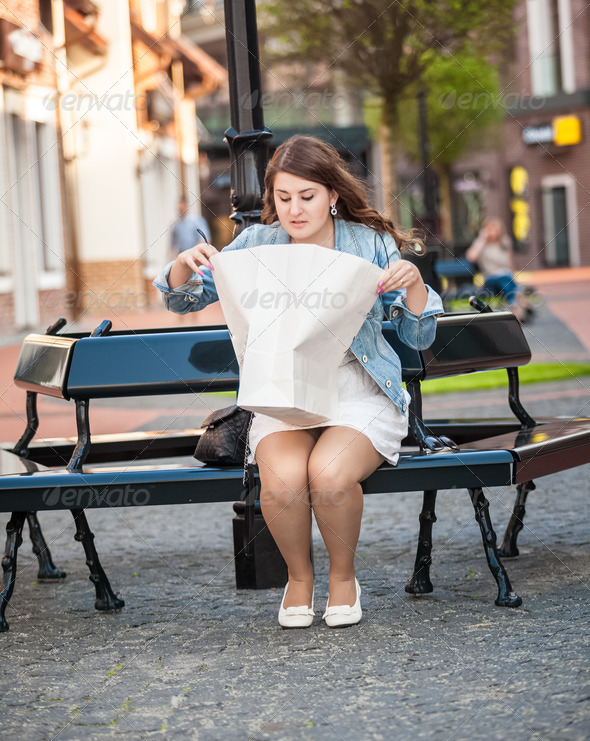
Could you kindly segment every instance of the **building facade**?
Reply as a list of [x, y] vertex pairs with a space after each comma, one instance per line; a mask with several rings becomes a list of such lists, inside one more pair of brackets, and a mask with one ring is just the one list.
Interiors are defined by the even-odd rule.
[[59, 119], [54, 102], [57, 89], [57, 80], [52, 33], [42, 24], [39, 2], [8, 2], [0, 7], [0, 177], [0, 330], [9, 331], [17, 327], [34, 326], [53, 317], [53, 312], [46, 306], [58, 295], [62, 299], [66, 289], [66, 255], [63, 192], [63, 158], [59, 133]]
[[514, 83], [516, 103], [508, 107], [504, 125], [504, 195], [514, 243], [517, 248], [519, 265], [528, 269], [547, 267], [590, 265], [590, 13], [584, 0], [526, 0], [517, 7], [515, 20], [518, 31], [515, 48], [515, 65], [518, 75]]
[[180, 17], [184, 4], [167, 0], [98, 0], [31, 0], [27, 2], [9, 0], [0, 9], [0, 134], [3, 144], [0, 155], [0, 326], [5, 331], [40, 327], [62, 315], [72, 319], [85, 315], [145, 308], [153, 297], [151, 281], [169, 256], [171, 226], [177, 218], [177, 200], [184, 195], [191, 211], [200, 214], [200, 201], [195, 100], [225, 84], [226, 72], [180, 33]]
[[516, 267], [525, 270], [572, 266], [590, 265], [590, 13], [584, 0], [521, 0], [514, 9], [514, 43], [498, 104], [504, 108], [500, 147], [487, 152], [484, 140], [478, 151], [457, 161], [453, 167], [455, 253], [460, 255], [474, 236], [473, 225], [469, 226], [470, 198], [477, 222], [483, 217], [502, 217], [512, 237]]

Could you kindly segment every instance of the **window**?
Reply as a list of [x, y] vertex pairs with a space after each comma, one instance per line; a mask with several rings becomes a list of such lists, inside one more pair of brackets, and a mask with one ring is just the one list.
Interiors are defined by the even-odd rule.
[[0, 110], [0, 233], [0, 292], [11, 290], [12, 282], [11, 278], [13, 270], [10, 245], [12, 241], [9, 179], [8, 175], [9, 163], [9, 151], [6, 141], [6, 123], [3, 112], [3, 97], [0, 90], [0, 102], [2, 106]]
[[[55, 129], [47, 123], [34, 121], [34, 137], [34, 207], [36, 211], [37, 234], [36, 238], [39, 263], [42, 273], [59, 274], [59, 283], [64, 270], [61, 219], [61, 208], [59, 170]], [[54, 283], [48, 277], [42, 275], [41, 287], [50, 287], [47, 282]]]
[[532, 90], [532, 95], [543, 96], [552, 96], [562, 91], [568, 93], [575, 92], [575, 72], [572, 33], [571, 0], [527, 0], [527, 21]]
[[557, 43], [552, 0], [527, 0], [527, 18], [532, 90], [533, 95], [544, 96], [552, 96], [556, 94], [560, 87], [558, 83], [557, 52]]
[[53, 32], [52, 5], [52, 0], [39, 0], [39, 6], [40, 18], [41, 22], [48, 32], [52, 34]]
[[549, 267], [576, 265], [580, 264], [576, 195], [576, 181], [568, 174], [548, 176], [541, 179], [544, 232], [545, 262]]

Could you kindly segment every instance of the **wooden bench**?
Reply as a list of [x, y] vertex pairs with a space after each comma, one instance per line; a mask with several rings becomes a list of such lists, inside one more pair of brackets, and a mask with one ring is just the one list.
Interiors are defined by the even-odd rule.
[[[239, 512], [234, 528], [239, 586], [283, 586], [286, 576], [283, 563], [270, 552], [268, 531], [261, 520], [257, 501], [258, 478], [250, 491], [244, 491], [242, 468], [205, 466], [180, 460], [193, 453], [198, 430], [90, 436], [89, 408], [91, 399], [238, 390], [238, 367], [226, 327], [213, 327], [112, 331], [105, 321], [90, 336], [80, 333], [60, 334], [62, 319], [44, 335], [29, 335], [23, 342], [14, 383], [27, 392], [27, 428], [18, 443], [0, 445], [0, 511], [10, 513], [1, 589], [0, 630], [8, 630], [4, 612], [13, 591], [24, 522], [28, 519], [41, 581], [64, 578], [65, 574], [54, 566], [36, 516], [37, 511], [70, 509], [76, 524], [75, 538], [82, 543], [96, 592], [96, 610], [120, 610], [125, 603], [115, 595], [99, 560], [84, 510], [108, 507], [234, 501]], [[405, 589], [412, 594], [429, 593], [433, 588], [429, 575], [437, 489], [467, 488], [481, 531], [487, 560], [498, 587], [496, 605], [516, 607], [521, 603], [500, 560], [500, 554], [516, 555], [526, 496], [534, 478], [590, 462], [590, 419], [533, 421], [519, 401], [518, 367], [530, 361], [530, 351], [521, 327], [509, 312], [451, 314], [439, 318], [436, 341], [428, 350], [419, 352], [402, 345], [389, 322], [384, 323], [384, 334], [403, 360], [403, 376], [410, 394], [410, 431], [396, 467], [385, 463], [362, 484], [365, 493], [424, 491], [415, 570]], [[507, 367], [509, 400], [514, 419], [423, 421], [421, 383], [427, 379]], [[39, 392], [75, 403], [78, 438], [32, 441], [38, 426], [36, 402]], [[517, 501], [500, 550], [497, 546], [484, 488], [517, 485]], [[262, 563], [270, 572], [262, 580], [255, 575]], [[157, 464], [158, 458], [179, 458], [177, 463]]]

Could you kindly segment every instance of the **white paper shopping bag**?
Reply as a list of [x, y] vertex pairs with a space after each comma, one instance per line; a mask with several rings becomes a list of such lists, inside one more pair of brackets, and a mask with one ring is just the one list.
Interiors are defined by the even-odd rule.
[[214, 278], [240, 367], [240, 386], [237, 403], [244, 408], [278, 418], [293, 424], [308, 425], [336, 417], [338, 409], [338, 366], [376, 298], [376, 288], [383, 269], [359, 257], [309, 244], [261, 245], [260, 247], [213, 255]]

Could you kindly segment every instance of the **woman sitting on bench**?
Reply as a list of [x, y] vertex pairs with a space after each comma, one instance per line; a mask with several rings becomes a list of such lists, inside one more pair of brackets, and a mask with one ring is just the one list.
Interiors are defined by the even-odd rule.
[[513, 279], [513, 257], [511, 243], [502, 220], [495, 218], [485, 222], [476, 239], [467, 250], [465, 256], [470, 263], [477, 263], [485, 279], [484, 290], [491, 296], [504, 296], [518, 320], [523, 321], [526, 317], [527, 303], [519, 287]]
[[[400, 232], [394, 224], [369, 206], [362, 183], [350, 174], [334, 147], [310, 137], [296, 136], [279, 146], [267, 168], [262, 223], [245, 229], [225, 250], [241, 249], [265, 244], [310, 243], [354, 254], [378, 264], [384, 271], [375, 290], [375, 303], [339, 367], [339, 408], [337, 418], [318, 425], [298, 427], [261, 414], [254, 415], [248, 442], [259, 469], [261, 484], [260, 502], [264, 519], [288, 566], [288, 580], [279, 612], [279, 623], [284, 627], [307, 627], [313, 622], [313, 570], [310, 558], [312, 510], [330, 557], [328, 605], [323, 616], [328, 627], [355, 625], [361, 620], [360, 587], [355, 577], [354, 557], [360, 531], [363, 502], [361, 483], [386, 460], [395, 466], [407, 428], [408, 393], [402, 388], [400, 359], [383, 337], [381, 325], [384, 313], [391, 320], [405, 345], [424, 348], [432, 343], [436, 329], [436, 316], [444, 311], [439, 296], [424, 284], [416, 265], [402, 259], [398, 248], [411, 250], [416, 237]], [[218, 299], [208, 257], [216, 252], [215, 247], [201, 243], [177, 256], [154, 281], [169, 309], [181, 314], [200, 309]]]

